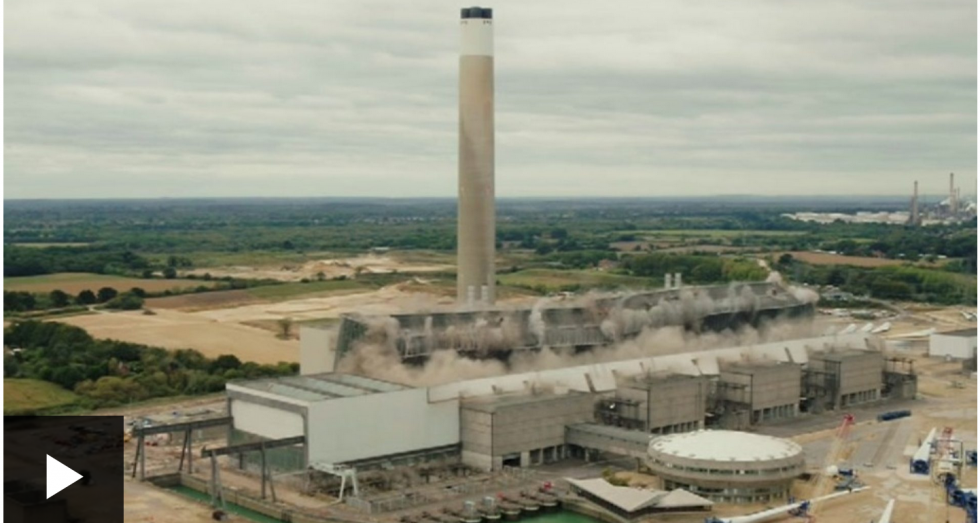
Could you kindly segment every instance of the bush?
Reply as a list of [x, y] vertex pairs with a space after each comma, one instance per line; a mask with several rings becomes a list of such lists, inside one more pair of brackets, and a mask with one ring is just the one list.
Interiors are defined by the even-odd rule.
[[103, 287], [98, 290], [97, 295], [97, 301], [100, 303], [105, 303], [111, 300], [117, 296], [119, 292], [115, 289], [110, 287]]
[[144, 299], [140, 296], [132, 292], [128, 292], [118, 296], [107, 303], [103, 306], [108, 309], [127, 310], [136, 310], [141, 309], [144, 303]]
[[80, 292], [76, 298], [76, 303], [83, 305], [89, 305], [93, 304], [97, 302], [97, 298], [95, 294], [90, 290], [87, 289]]

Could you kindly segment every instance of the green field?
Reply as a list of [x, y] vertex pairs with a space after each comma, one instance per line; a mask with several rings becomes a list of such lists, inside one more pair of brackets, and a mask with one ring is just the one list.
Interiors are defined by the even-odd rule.
[[126, 291], [137, 286], [148, 292], [160, 292], [168, 290], [215, 285], [211, 282], [179, 279], [146, 279], [90, 273], [58, 273], [36, 276], [14, 277], [4, 278], [3, 283], [5, 291], [22, 291], [36, 293], [47, 293], [53, 290], [58, 289], [70, 294], [77, 294], [84, 290], [90, 290], [94, 292], [103, 287], [110, 287], [120, 291]]
[[501, 284], [509, 286], [529, 288], [542, 288], [548, 291], [554, 291], [567, 290], [577, 285], [581, 290], [592, 288], [638, 288], [651, 287], [657, 284], [652, 279], [590, 270], [527, 269], [518, 272], [498, 275]]
[[256, 298], [274, 301], [291, 299], [302, 296], [335, 294], [341, 292], [349, 292], [374, 288], [360, 280], [336, 280], [316, 281], [305, 283], [291, 283], [256, 287], [247, 290], [248, 294]]
[[[256, 250], [244, 252], [191, 251], [183, 255], [192, 260], [196, 268], [205, 268], [239, 266], [257, 267], [290, 264], [302, 264], [310, 260], [340, 258], [350, 256], [350, 254], [323, 251], [313, 252], [281, 251], [277, 250]], [[158, 255], [146, 254], [147, 259], [155, 263], [162, 264], [166, 262], [168, 255]]]
[[4, 379], [4, 415], [10, 415], [23, 414], [68, 407], [76, 403], [79, 398], [72, 392], [64, 389], [55, 384], [43, 381], [30, 379]]
[[769, 236], [773, 237], [782, 236], [798, 236], [807, 234], [807, 231], [752, 230], [700, 229], [682, 229], [678, 230], [651, 230], [619, 231], [619, 233], [624, 233], [633, 234], [638, 236], [657, 237], [662, 237], [666, 236], [673, 237], [681, 236], [688, 237], [717, 238], [725, 238], [749, 236]]

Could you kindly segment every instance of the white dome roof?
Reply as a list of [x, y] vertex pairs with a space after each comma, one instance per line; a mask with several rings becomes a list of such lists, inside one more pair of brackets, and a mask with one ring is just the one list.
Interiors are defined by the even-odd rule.
[[651, 441], [649, 451], [665, 455], [691, 459], [730, 462], [743, 462], [764, 461], [789, 458], [803, 454], [803, 449], [796, 443], [788, 440], [746, 432], [719, 430], [701, 430], [693, 432], [681, 433], [658, 437]]

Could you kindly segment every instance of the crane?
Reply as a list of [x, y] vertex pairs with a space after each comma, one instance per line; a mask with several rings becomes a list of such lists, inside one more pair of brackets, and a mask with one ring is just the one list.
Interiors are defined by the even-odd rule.
[[[826, 485], [828, 480], [837, 474], [837, 464], [846, 449], [847, 438], [855, 422], [855, 417], [851, 414], [845, 414], [836, 430], [829, 450], [826, 457], [823, 468], [818, 473], [817, 480], [811, 492], [811, 497], [821, 494], [826, 491]], [[806, 517], [809, 522], [816, 522], [816, 509], [812, 508], [808, 510], [801, 510], [798, 515]]]

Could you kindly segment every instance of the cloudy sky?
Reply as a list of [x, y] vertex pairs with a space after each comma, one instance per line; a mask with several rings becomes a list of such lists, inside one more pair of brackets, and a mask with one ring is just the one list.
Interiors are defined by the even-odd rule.
[[[908, 192], [915, 178], [927, 193], [943, 192], [949, 171], [961, 176], [965, 193], [974, 194], [977, 168], [977, 1], [969, 0], [692, 1], [686, 0], [575, 2], [499, 0], [494, 5], [496, 40], [497, 194], [504, 196], [646, 196], [716, 194], [896, 194]], [[230, 0], [143, 2], [128, 0], [6, 0], [5, 9], [4, 89], [5, 197], [351, 196], [454, 196], [456, 189], [458, 3], [442, 1], [310, 0]]]

